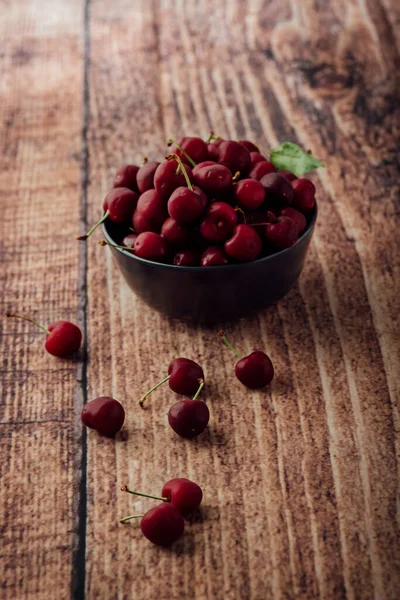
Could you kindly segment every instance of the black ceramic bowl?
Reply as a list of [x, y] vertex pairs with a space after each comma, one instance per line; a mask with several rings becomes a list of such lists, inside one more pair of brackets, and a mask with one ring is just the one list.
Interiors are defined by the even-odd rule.
[[[169, 316], [204, 324], [214, 322], [235, 320], [264, 309], [282, 298], [298, 279], [302, 269], [317, 217], [316, 207], [305, 231], [294, 246], [255, 261], [233, 265], [209, 267], [185, 267], [152, 262], [135, 256], [131, 251], [111, 248], [121, 271], [130, 288], [145, 302], [154, 309]], [[112, 236], [112, 224], [106, 222], [102, 225], [105, 238], [110, 243], [117, 243]]]

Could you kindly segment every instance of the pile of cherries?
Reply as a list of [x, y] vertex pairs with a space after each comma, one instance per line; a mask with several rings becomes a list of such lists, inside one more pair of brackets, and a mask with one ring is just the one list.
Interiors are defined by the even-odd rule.
[[289, 171], [278, 169], [261, 153], [256, 145], [248, 141], [223, 140], [211, 134], [206, 142], [198, 137], [183, 137], [177, 141], [169, 140], [171, 153], [161, 162], [146, 160], [141, 167], [127, 164], [121, 167], [115, 176], [113, 189], [106, 195], [103, 205], [104, 215], [89, 232], [77, 239], [87, 239], [100, 223], [108, 220], [113, 223], [112, 234], [116, 243], [111, 245], [132, 251], [139, 257], [153, 261], [183, 266], [197, 266], [206, 267], [253, 260], [292, 246], [305, 230], [315, 205], [315, 187], [309, 179], [299, 178]]

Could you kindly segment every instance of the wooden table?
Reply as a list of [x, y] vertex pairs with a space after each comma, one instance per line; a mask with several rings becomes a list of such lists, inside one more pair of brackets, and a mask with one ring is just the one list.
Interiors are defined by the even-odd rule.
[[[0, 0], [1, 141], [2, 309], [26, 312], [46, 324], [62, 317], [79, 323], [85, 334], [84, 352], [75, 360], [56, 360], [43, 351], [43, 335], [27, 323], [2, 319], [3, 351], [0, 439], [1, 443], [1, 599], [206, 599], [225, 600], [304, 599], [398, 599], [400, 595], [399, 516], [400, 264], [398, 184], [400, 7], [396, 0], [357, 1], [169, 0]], [[303, 145], [327, 164], [315, 178], [321, 214], [301, 281], [276, 307], [227, 328], [231, 340], [245, 352], [261, 346], [272, 356], [278, 376], [269, 391], [247, 392], [233, 376], [233, 356], [221, 346], [216, 328], [192, 328], [154, 313], [130, 293], [106, 248], [74, 241], [98, 217], [100, 204], [120, 163], [165, 155], [165, 139], [185, 133], [205, 135], [212, 126], [220, 136], [255, 139], [266, 150], [287, 139]], [[120, 516], [153, 506], [119, 491], [122, 483], [143, 491], [158, 492], [166, 478], [184, 475], [199, 482], [205, 490], [203, 514], [188, 525], [184, 538], [169, 550], [158, 549], [142, 538], [138, 524], [119, 525]], [[207, 398], [212, 414], [209, 431], [195, 442], [180, 441], [166, 425], [166, 412], [174, 397], [166, 386], [155, 393], [146, 412], [138, 408], [138, 396], [164, 375], [170, 359], [183, 354], [201, 361], [207, 373]], [[127, 407], [126, 427], [116, 440], [107, 440], [81, 427], [82, 404], [99, 395], [113, 395]]]

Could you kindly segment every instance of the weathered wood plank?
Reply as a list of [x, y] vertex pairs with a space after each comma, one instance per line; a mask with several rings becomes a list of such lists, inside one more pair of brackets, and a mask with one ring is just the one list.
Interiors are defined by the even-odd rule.
[[[59, 318], [77, 320], [78, 247], [74, 244], [74, 235], [79, 227], [82, 72], [81, 66], [83, 1], [36, 2], [24, 0], [20, 2], [2, 2], [0, 25], [2, 75], [0, 81], [0, 176], [2, 281], [1, 312], [8, 310], [34, 315], [46, 325]], [[72, 559], [77, 523], [74, 517], [77, 494], [75, 470], [80, 453], [78, 439], [76, 405], [79, 401], [78, 361], [61, 361], [50, 356], [43, 349], [44, 335], [26, 322], [2, 320], [3, 354], [1, 374], [0, 431], [1, 475], [0, 506], [1, 520], [0, 597], [10, 599], [68, 599], [71, 593]]]

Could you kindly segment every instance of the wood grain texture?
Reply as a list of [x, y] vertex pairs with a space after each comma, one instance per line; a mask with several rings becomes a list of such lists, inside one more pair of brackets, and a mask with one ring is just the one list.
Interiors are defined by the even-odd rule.
[[[187, 0], [91, 0], [86, 9], [86, 50], [82, 2], [57, 2], [57, 10], [26, 0], [28, 18], [14, 7], [3, 30], [13, 34], [3, 58], [10, 84], [4, 86], [6, 126], [12, 111], [26, 124], [6, 127], [1, 192], [4, 204], [5, 305], [23, 302], [27, 313], [45, 300], [44, 320], [77, 315], [88, 331], [88, 356], [84, 363], [53, 363], [41, 353], [40, 337], [20, 323], [8, 323], [5, 333], [7, 365], [2, 374], [6, 400], [0, 428], [5, 472], [1, 501], [6, 515], [3, 588], [5, 598], [172, 599], [224, 600], [305, 599], [397, 600], [400, 596], [399, 410], [400, 372], [399, 100], [399, 10], [395, 0], [333, 0], [329, 2], [261, 0], [215, 2]], [[72, 241], [81, 215], [82, 227], [98, 218], [101, 202], [120, 163], [164, 156], [166, 138], [184, 133], [205, 135], [212, 126], [221, 136], [255, 139], [265, 150], [288, 138], [311, 150], [328, 165], [314, 179], [318, 191], [319, 221], [300, 283], [275, 306], [256, 317], [226, 326], [231, 340], [244, 352], [262, 346], [272, 358], [278, 375], [268, 391], [249, 393], [233, 377], [234, 360], [217, 338], [218, 328], [191, 327], [154, 313], [129, 291], [107, 250], [91, 242], [84, 251]], [[205, 490], [204, 506], [172, 550], [154, 548], [142, 538], [138, 524], [119, 525], [119, 517], [154, 505], [118, 492], [122, 484], [155, 494], [168, 477], [193, 477]], [[167, 425], [166, 414], [175, 397], [168, 387], [158, 389], [143, 412], [136, 403], [141, 394], [163, 376], [171, 359], [182, 354], [203, 363], [208, 381], [204, 396], [212, 415], [209, 429], [193, 443], [178, 439]], [[90, 430], [82, 443], [77, 418], [82, 400], [110, 394], [122, 401], [127, 410], [126, 425], [115, 441], [102, 439]], [[11, 488], [14, 477], [27, 467], [33, 471], [22, 490], [29, 498]], [[27, 77], [54, 84], [50, 90], [38, 83], [35, 96], [23, 96]], [[61, 52], [65, 73], [54, 83], [52, 65]], [[15, 215], [27, 212], [21, 245]], [[23, 58], [33, 45], [38, 61], [29, 67]], [[79, 150], [83, 156], [81, 178], [82, 207], [79, 211]], [[55, 239], [51, 231], [61, 217], [65, 226]], [[47, 208], [57, 193], [59, 213]], [[52, 121], [44, 120], [54, 102], [57, 111]], [[10, 194], [10, 172], [20, 174]], [[18, 51], [13, 48], [23, 22], [23, 27]], [[56, 48], [47, 40], [57, 35]], [[43, 211], [37, 220], [33, 206]]]

